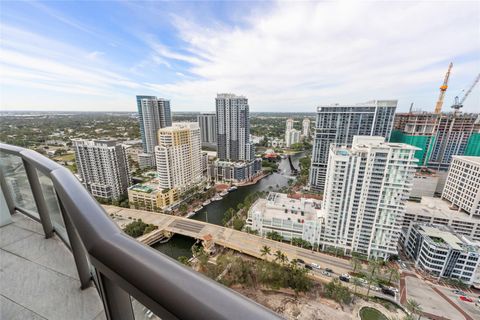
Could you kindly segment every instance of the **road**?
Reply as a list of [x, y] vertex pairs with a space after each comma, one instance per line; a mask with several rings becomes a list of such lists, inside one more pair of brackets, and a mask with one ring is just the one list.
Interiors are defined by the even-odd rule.
[[[142, 219], [143, 222], [156, 225], [158, 229], [180, 234], [197, 239], [203, 239], [207, 235], [211, 236], [214, 243], [260, 259], [272, 260], [274, 258], [273, 254], [278, 250], [285, 254], [289, 260], [297, 259], [301, 259], [308, 263], [314, 263], [318, 264], [323, 268], [331, 268], [338, 274], [347, 273], [353, 271], [348, 260], [309, 250], [243, 232], [204, 222], [175, 216], [139, 210], [104, 205], [103, 207], [116, 223], [121, 227], [135, 219]], [[261, 250], [263, 246], [267, 246], [271, 248], [272, 255], [266, 256], [261, 256]]]

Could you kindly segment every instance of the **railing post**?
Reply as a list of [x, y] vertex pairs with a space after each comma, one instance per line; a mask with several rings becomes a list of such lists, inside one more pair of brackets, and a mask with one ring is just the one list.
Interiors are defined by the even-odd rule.
[[38, 212], [40, 219], [46, 238], [49, 238], [53, 236], [53, 229], [49, 214], [47, 205], [41, 187], [38, 175], [34, 166], [33, 166], [24, 159], [22, 159], [26, 173], [32, 192], [33, 196]]
[[57, 193], [57, 197], [61, 213], [64, 221], [65, 227], [69, 240], [71, 249], [74, 259], [79, 277], [81, 285], [82, 290], [90, 287], [91, 283], [91, 277], [88, 260], [87, 259], [87, 253], [73, 224], [61, 200]]
[[9, 186], [8, 187], [4, 174], [0, 167], [0, 187], [3, 192], [5, 200], [7, 204], [8, 209], [11, 215], [15, 212], [15, 205]]
[[108, 320], [135, 320], [131, 300], [129, 294], [114, 283], [114, 282], [97, 270], [97, 276], [98, 280], [105, 311]]

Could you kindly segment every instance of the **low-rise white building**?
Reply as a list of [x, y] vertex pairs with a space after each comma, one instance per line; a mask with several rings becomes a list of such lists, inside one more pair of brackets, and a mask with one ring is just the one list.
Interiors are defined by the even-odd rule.
[[427, 197], [422, 197], [421, 202], [407, 201], [405, 205], [405, 211], [403, 223], [403, 228], [405, 229], [409, 227], [411, 223], [416, 222], [427, 223], [431, 224], [448, 226], [452, 228], [456, 233], [467, 236], [476, 241], [480, 241], [480, 218], [474, 216], [470, 216], [464, 212], [458, 212], [457, 210], [453, 210], [447, 201], [439, 198]]
[[403, 244], [406, 254], [415, 261], [415, 266], [424, 270], [435, 277], [458, 279], [469, 285], [473, 284], [480, 259], [479, 248], [463, 236], [456, 235], [453, 230], [445, 226], [439, 226], [415, 223], [410, 225], [407, 233], [402, 235]]
[[319, 243], [323, 219], [321, 211], [321, 201], [313, 199], [302, 198], [298, 199], [289, 198], [287, 194], [271, 192], [266, 199], [260, 198], [252, 205], [249, 211], [246, 225], [253, 230], [258, 230], [260, 235], [265, 236], [271, 231], [275, 231], [282, 235], [285, 240], [290, 240], [293, 238], [300, 238], [309, 242], [312, 244]]
[[467, 213], [473, 215], [480, 217], [480, 157], [468, 156], [453, 156], [444, 189], [442, 195], [442, 199], [448, 200], [454, 207]]

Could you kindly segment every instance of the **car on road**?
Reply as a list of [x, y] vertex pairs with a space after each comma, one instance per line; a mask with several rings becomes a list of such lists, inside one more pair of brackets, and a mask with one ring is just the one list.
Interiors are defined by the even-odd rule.
[[325, 271], [330, 273], [334, 273], [334, 271], [330, 268], [325, 268]]
[[331, 273], [325, 270], [326, 271], [322, 271], [321, 274], [326, 276], [329, 277], [331, 276]]
[[320, 269], [320, 265], [319, 265], [315, 263], [311, 263], [310, 265], [311, 267], [316, 269]]
[[390, 295], [390, 296], [395, 297], [395, 292], [389, 288], [385, 287], [381, 289], [381, 291], [383, 294]]
[[350, 277], [347, 277], [343, 275], [340, 275], [339, 278], [339, 280], [346, 282], [350, 282]]
[[460, 298], [460, 300], [468, 302], [473, 302], [473, 299], [470, 298], [462, 295], [463, 296], [458, 297]]
[[452, 291], [452, 292], [457, 295], [464, 296], [466, 295], [466, 293], [460, 290], [456, 290], [458, 289]]

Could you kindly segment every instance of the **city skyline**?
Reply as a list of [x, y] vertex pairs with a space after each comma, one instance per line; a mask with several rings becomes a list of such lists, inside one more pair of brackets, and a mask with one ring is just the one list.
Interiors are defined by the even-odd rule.
[[[334, 103], [349, 104], [374, 98], [399, 100], [398, 111], [407, 111], [412, 101], [416, 110], [433, 111], [440, 86], [449, 63], [454, 63], [443, 109], [450, 112], [454, 97], [470, 86], [480, 68], [480, 43], [471, 40], [479, 37], [478, 7], [473, 3], [396, 3], [390, 4], [294, 3], [114, 3], [75, 3], [9, 2], [2, 5], [0, 31], [3, 38], [0, 61], [2, 99], [0, 105], [1, 110], [135, 111], [134, 95], [141, 94], [161, 96], [172, 101], [172, 107], [178, 111], [211, 111], [215, 95], [219, 92], [235, 92], [249, 97], [252, 112], [288, 111], [294, 108], [300, 112], [313, 112], [316, 106]], [[464, 105], [463, 112], [475, 112], [480, 102], [480, 90], [478, 86]], [[388, 27], [382, 27], [376, 17], [389, 22]], [[152, 19], [160, 15], [167, 19]], [[398, 16], [399, 11], [409, 13]], [[341, 15], [344, 19], [331, 19]], [[289, 21], [287, 30], [284, 21]]]

